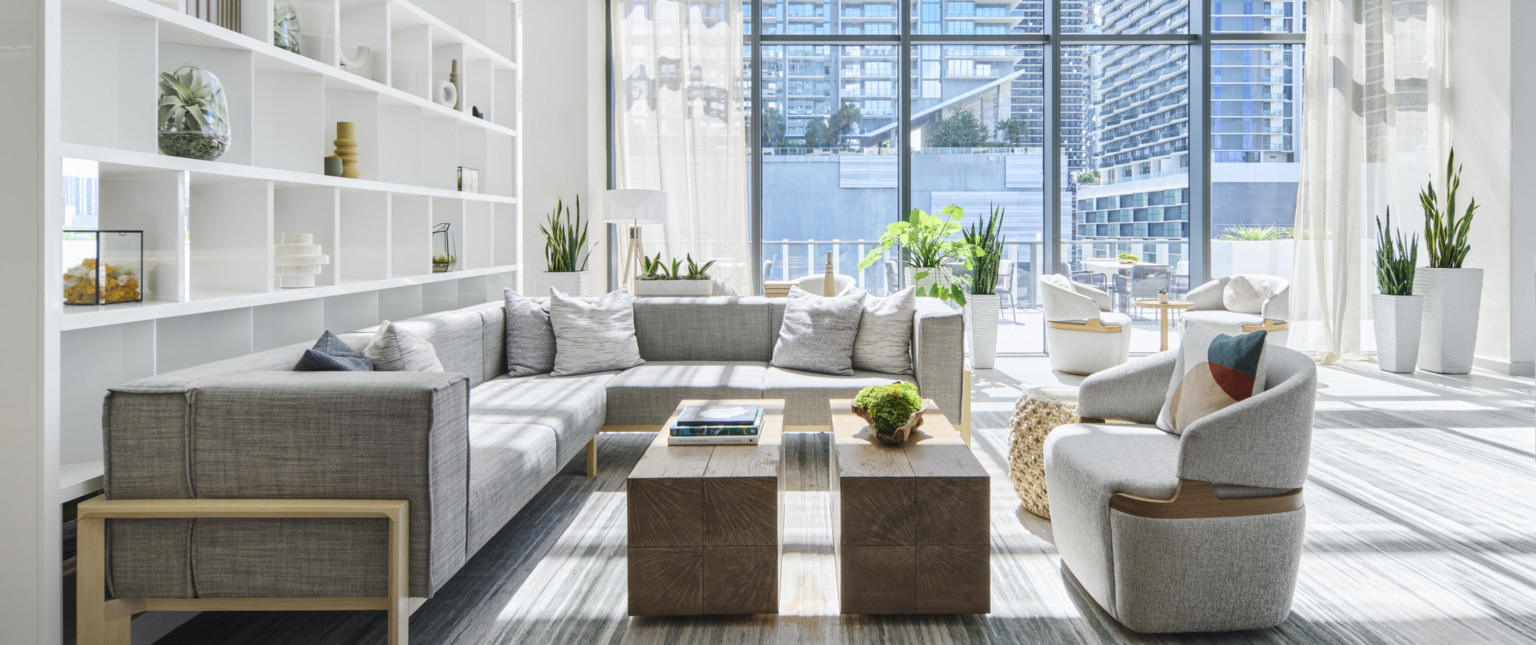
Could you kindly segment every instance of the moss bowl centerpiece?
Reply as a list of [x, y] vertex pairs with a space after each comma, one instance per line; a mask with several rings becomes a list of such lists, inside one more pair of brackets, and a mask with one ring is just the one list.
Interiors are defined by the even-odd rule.
[[859, 391], [852, 404], [852, 412], [868, 423], [879, 442], [891, 445], [900, 445], [906, 442], [913, 430], [921, 426], [923, 414], [929, 406], [929, 402], [919, 396], [916, 386], [905, 382], [896, 382], [889, 385], [869, 386]]

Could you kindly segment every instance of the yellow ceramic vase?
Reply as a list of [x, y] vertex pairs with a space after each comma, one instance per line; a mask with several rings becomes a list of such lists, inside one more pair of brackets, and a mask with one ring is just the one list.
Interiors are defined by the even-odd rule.
[[349, 178], [358, 178], [360, 174], [358, 164], [357, 143], [354, 122], [337, 122], [336, 127], [337, 137], [334, 141], [336, 156], [341, 157], [343, 167], [342, 176]]

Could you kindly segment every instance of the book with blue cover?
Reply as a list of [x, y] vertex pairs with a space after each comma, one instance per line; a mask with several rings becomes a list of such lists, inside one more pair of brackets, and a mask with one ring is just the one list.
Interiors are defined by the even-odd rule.
[[763, 408], [759, 406], [732, 405], [722, 406], [687, 406], [679, 415], [675, 425], [682, 426], [749, 426], [759, 424], [763, 415]]

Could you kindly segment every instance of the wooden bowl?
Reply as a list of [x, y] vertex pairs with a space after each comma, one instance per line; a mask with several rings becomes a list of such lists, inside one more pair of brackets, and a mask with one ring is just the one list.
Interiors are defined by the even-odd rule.
[[903, 426], [896, 429], [889, 435], [882, 434], [875, 428], [873, 419], [868, 412], [856, 404], [852, 405], [851, 409], [854, 414], [865, 421], [877, 441], [889, 445], [903, 445], [908, 439], [912, 431], [921, 426], [923, 422], [923, 415], [933, 404], [932, 399], [924, 399], [919, 409], [914, 412]]

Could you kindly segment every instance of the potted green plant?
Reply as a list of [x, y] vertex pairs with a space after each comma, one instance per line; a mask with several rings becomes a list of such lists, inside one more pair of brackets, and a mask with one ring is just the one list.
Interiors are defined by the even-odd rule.
[[578, 296], [591, 296], [592, 281], [588, 269], [590, 250], [587, 243], [589, 223], [582, 219], [579, 194], [570, 208], [565, 207], [562, 200], [557, 200], [556, 208], [548, 216], [547, 222], [539, 226], [546, 242], [544, 251], [546, 270], [534, 273], [534, 287], [538, 295], [547, 295], [549, 288], [555, 288], [566, 294]]
[[1379, 367], [1386, 372], [1409, 373], [1415, 371], [1419, 350], [1423, 303], [1423, 296], [1413, 294], [1418, 252], [1418, 237], [1416, 233], [1409, 242], [1399, 230], [1394, 240], [1389, 208], [1385, 224], [1377, 218], [1376, 271], [1379, 291], [1371, 300]]
[[1136, 264], [1139, 260], [1139, 256], [1126, 252], [1121, 252], [1117, 254], [1116, 259], [1122, 264]]
[[954, 274], [946, 264], [957, 262], [969, 268], [972, 264], [973, 256], [966, 242], [954, 238], [961, 230], [960, 220], [964, 217], [964, 210], [953, 204], [943, 208], [940, 215], [929, 214], [919, 209], [913, 209], [906, 220], [890, 224], [878, 240], [879, 246], [871, 250], [859, 263], [860, 271], [866, 270], [887, 253], [899, 249], [906, 282], [917, 286], [917, 296], [932, 297], [962, 305], [966, 302], [969, 280], [966, 276]]
[[712, 295], [714, 282], [707, 273], [715, 261], [711, 260], [702, 264], [696, 263], [689, 254], [683, 259], [672, 259], [670, 264], [662, 260], [662, 255], [658, 252], [654, 258], [641, 257], [641, 273], [635, 279], [635, 295], [650, 297], [706, 297]]
[[1419, 195], [1426, 219], [1423, 239], [1430, 263], [1415, 272], [1412, 291], [1423, 296], [1423, 333], [1420, 340], [1419, 361], [1426, 370], [1446, 374], [1465, 374], [1470, 372], [1475, 348], [1483, 278], [1483, 270], [1461, 266], [1470, 250], [1470, 228], [1477, 205], [1475, 199], [1470, 200], [1463, 215], [1457, 213], [1457, 198], [1461, 177], [1461, 168], [1455, 165], [1454, 149], [1447, 160], [1444, 202], [1439, 199], [1432, 180]]
[[963, 239], [971, 251], [973, 272], [970, 293], [964, 304], [964, 321], [970, 348], [972, 367], [979, 369], [989, 369], [994, 366], [997, 340], [999, 313], [999, 298], [995, 292], [1003, 256], [1005, 240], [1001, 232], [1005, 211], [1003, 207], [993, 206], [989, 218], [984, 222], [977, 222], [963, 232]]

